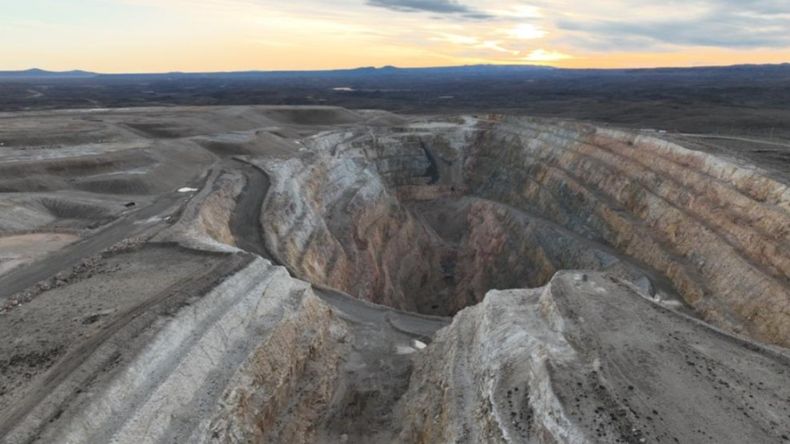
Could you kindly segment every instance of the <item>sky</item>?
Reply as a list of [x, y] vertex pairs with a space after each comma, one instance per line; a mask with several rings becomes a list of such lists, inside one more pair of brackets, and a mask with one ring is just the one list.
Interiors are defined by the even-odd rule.
[[100, 72], [139, 72], [327, 69], [392, 65], [404, 67], [480, 64], [537, 64], [564, 67], [591, 67], [598, 68], [717, 65], [790, 62], [790, 0], [296, 0], [0, 0], [0, 70], [39, 68], [53, 70], [81, 69]]

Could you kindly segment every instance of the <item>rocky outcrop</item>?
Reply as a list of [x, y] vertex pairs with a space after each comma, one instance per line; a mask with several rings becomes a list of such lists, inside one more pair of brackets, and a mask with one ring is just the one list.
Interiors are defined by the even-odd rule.
[[217, 170], [209, 173], [204, 188], [197, 193], [186, 206], [176, 223], [169, 229], [157, 236], [154, 240], [160, 242], [176, 242], [195, 249], [228, 252], [238, 251], [235, 247], [235, 240], [230, 226], [237, 199], [244, 186], [244, 179], [239, 172]]
[[559, 272], [544, 289], [491, 291], [480, 305], [462, 310], [417, 360], [408, 391], [400, 401], [398, 410], [403, 421], [400, 442], [547, 442], [697, 442], [705, 440], [724, 443], [755, 442], [779, 442], [789, 434], [787, 423], [775, 415], [789, 408], [790, 376], [786, 371], [790, 357], [729, 336], [694, 319], [670, 311], [641, 296], [628, 284], [600, 273]]
[[[237, 442], [266, 439], [293, 442], [309, 442], [310, 411], [320, 411], [320, 405], [331, 395], [342, 348], [335, 341], [342, 331], [327, 306], [318, 300], [306, 283], [292, 279], [282, 267], [274, 267], [262, 259], [257, 259], [197, 300], [172, 310], [169, 317], [154, 323], [132, 336], [121, 355], [114, 358], [119, 366], [86, 360], [77, 374], [83, 378], [95, 370], [99, 377], [88, 378], [90, 390], [75, 389], [72, 383], [62, 384], [6, 435], [6, 442], [26, 442], [33, 439], [49, 442], [161, 442], [173, 440]], [[300, 414], [303, 422], [290, 421]], [[48, 409], [59, 409], [52, 417]], [[99, 349], [93, 357], [104, 356]]]
[[[315, 432], [314, 422], [324, 416], [335, 390], [342, 360], [350, 351], [348, 345], [340, 342], [346, 334], [344, 324], [336, 320], [329, 307], [320, 301], [305, 283], [298, 282], [286, 293], [273, 286], [268, 290], [284, 299], [266, 301], [271, 310], [289, 309], [281, 318], [266, 314], [261, 321], [266, 323], [257, 329], [266, 334], [255, 342], [255, 350], [235, 372], [219, 402], [219, 407], [205, 429], [195, 430], [192, 435], [195, 441], [230, 442], [313, 442]], [[263, 293], [262, 297], [272, 298]]]

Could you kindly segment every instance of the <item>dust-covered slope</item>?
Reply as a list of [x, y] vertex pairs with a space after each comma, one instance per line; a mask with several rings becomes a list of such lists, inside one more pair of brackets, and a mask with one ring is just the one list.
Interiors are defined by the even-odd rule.
[[723, 333], [696, 320], [665, 309], [624, 283], [601, 273], [560, 272], [543, 289], [491, 291], [480, 305], [460, 311], [449, 328], [442, 330], [418, 361], [411, 378], [409, 392], [400, 400], [399, 411], [403, 421], [401, 442], [575, 442], [682, 442], [744, 443], [749, 442], [781, 442], [790, 436], [788, 417], [790, 410], [790, 356]]

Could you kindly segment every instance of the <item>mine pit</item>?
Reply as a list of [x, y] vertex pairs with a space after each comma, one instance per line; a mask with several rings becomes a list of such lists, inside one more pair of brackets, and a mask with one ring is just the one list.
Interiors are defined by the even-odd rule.
[[[703, 155], [658, 139], [569, 123], [552, 124], [536, 121], [502, 118], [474, 124], [415, 125], [414, 129], [384, 129], [367, 136], [348, 131], [326, 134], [304, 140], [311, 148], [306, 158], [260, 163], [272, 178], [274, 191], [264, 207], [264, 236], [272, 253], [302, 276], [376, 303], [425, 314], [451, 316], [464, 307], [478, 303], [489, 289], [530, 288], [544, 286], [558, 270], [568, 269], [602, 270], [628, 281], [649, 297], [668, 302], [729, 330], [775, 339], [786, 337], [786, 324], [779, 320], [758, 326], [748, 320], [756, 316], [775, 317], [761, 302], [784, 297], [788, 290], [788, 261], [779, 248], [787, 243], [786, 187], [765, 178], [739, 177]], [[732, 297], [745, 292], [751, 295], [748, 302], [733, 303]], [[726, 198], [738, 202], [738, 206], [721, 208]]]
[[7, 335], [0, 364], [0, 439], [4, 442], [420, 442], [722, 442], [780, 442], [790, 431], [782, 419], [790, 412], [790, 190], [784, 178], [727, 150], [695, 149], [684, 137], [560, 120], [500, 115], [407, 117], [380, 111], [353, 111], [329, 107], [238, 107], [50, 112], [35, 117], [0, 115], [0, 137], [25, 150], [0, 159], [0, 323]]

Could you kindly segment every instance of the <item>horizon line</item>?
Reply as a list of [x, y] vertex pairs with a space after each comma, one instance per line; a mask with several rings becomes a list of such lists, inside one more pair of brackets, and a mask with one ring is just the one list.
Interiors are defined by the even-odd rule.
[[59, 74], [72, 73], [82, 73], [96, 75], [166, 75], [170, 74], [201, 75], [208, 75], [242, 73], [316, 73], [342, 71], [398, 69], [399, 70], [442, 69], [481, 67], [526, 68], [545, 69], [569, 71], [628, 71], [674, 69], [693, 69], [774, 66], [778, 67], [790, 65], [790, 61], [777, 63], [741, 63], [725, 65], [689, 65], [685, 66], [677, 65], [673, 66], [635, 67], [606, 68], [586, 67], [567, 68], [552, 65], [536, 64], [506, 64], [490, 63], [454, 65], [402, 66], [391, 65], [346, 67], [315, 69], [252, 69], [208, 71], [170, 71], [108, 72], [92, 71], [78, 68], [74, 69], [56, 70], [34, 67], [23, 69], [0, 69], [0, 73], [16, 72], [21, 73], [38, 71], [45, 73]]

